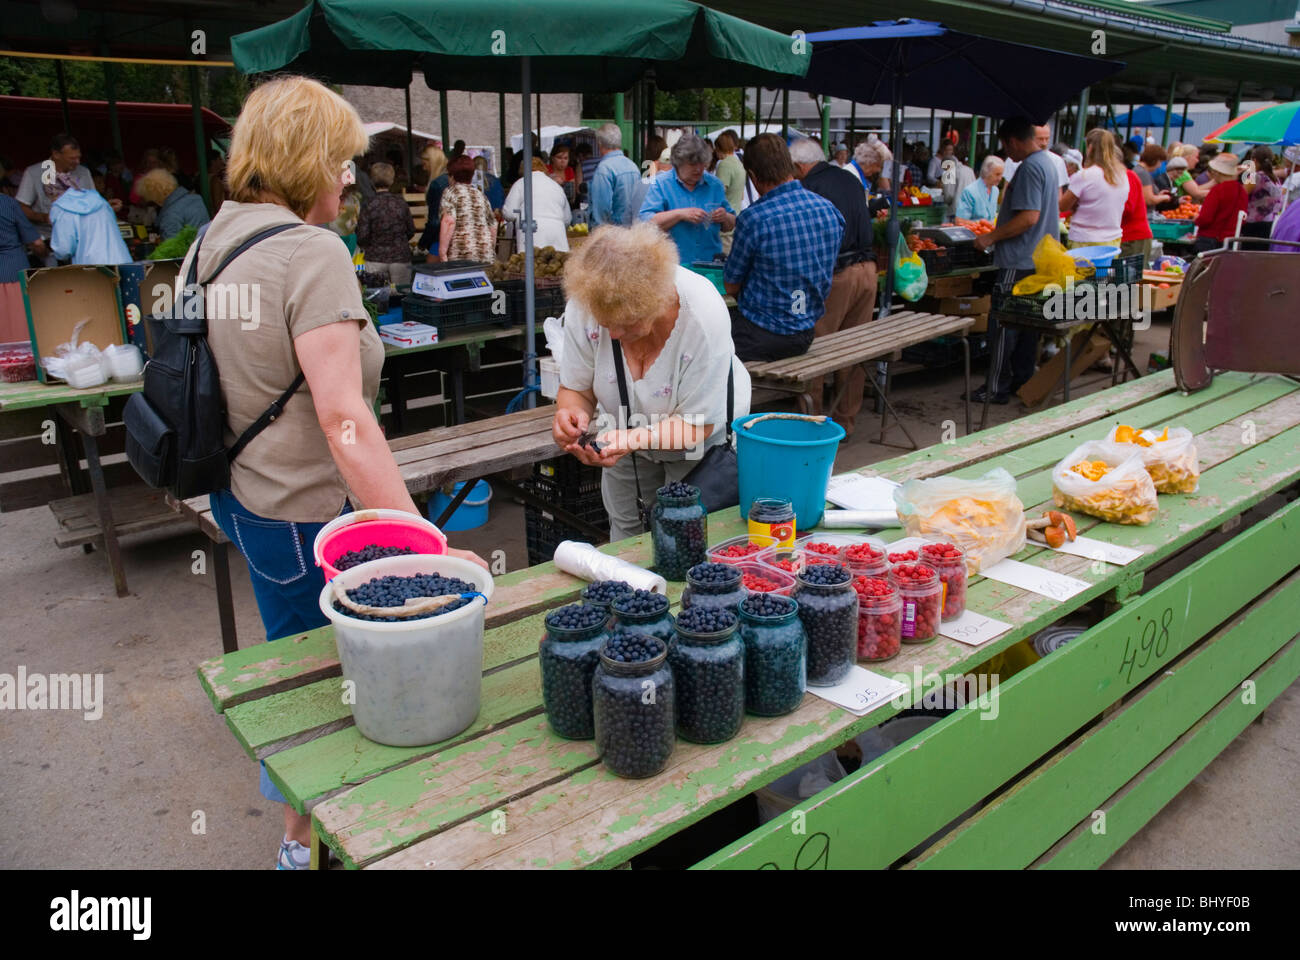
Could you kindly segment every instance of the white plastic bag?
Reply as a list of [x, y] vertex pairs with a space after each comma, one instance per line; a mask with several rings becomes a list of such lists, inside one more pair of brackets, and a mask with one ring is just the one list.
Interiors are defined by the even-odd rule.
[[1020, 551], [1025, 543], [1024, 508], [1016, 493], [1016, 480], [1007, 470], [997, 468], [976, 479], [967, 479], [949, 476], [907, 481], [894, 491], [894, 499], [899, 519], [908, 535], [948, 540], [966, 552], [968, 574], [974, 574]]
[[[1085, 513], [1109, 522], [1142, 525], [1150, 523], [1158, 511], [1156, 490], [1136, 447], [1126, 453], [1123, 444], [1089, 441], [1076, 448], [1056, 465], [1052, 473], [1054, 503], [1060, 507]], [[1102, 463], [1106, 469], [1098, 479], [1092, 479], [1072, 468], [1086, 461], [1093, 464]]]
[[74, 326], [70, 341], [57, 346], [53, 355], [40, 358], [42, 365], [50, 375], [68, 382], [71, 387], [82, 388], [100, 385], [107, 381], [110, 374], [108, 361], [93, 343], [87, 342], [78, 343], [80, 332], [93, 318], [85, 318]]
[[1154, 430], [1136, 431], [1129, 427], [1124, 435], [1140, 437], [1144, 444], [1135, 439], [1122, 441], [1117, 437], [1123, 425], [1116, 425], [1108, 434], [1104, 441], [1115, 446], [1117, 454], [1137, 450], [1157, 492], [1166, 494], [1195, 492], [1198, 486], [1199, 474], [1198, 456], [1193, 433], [1185, 427], [1168, 427], [1158, 433]]

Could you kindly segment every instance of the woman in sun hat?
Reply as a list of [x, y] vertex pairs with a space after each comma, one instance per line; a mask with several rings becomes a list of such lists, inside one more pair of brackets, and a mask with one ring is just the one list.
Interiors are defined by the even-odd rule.
[[1248, 199], [1247, 191], [1238, 178], [1240, 169], [1237, 155], [1222, 151], [1209, 162], [1207, 170], [1214, 185], [1209, 192], [1195, 221], [1199, 233], [1194, 246], [1197, 253], [1221, 247], [1226, 238], [1236, 234], [1238, 215], [1246, 210]]

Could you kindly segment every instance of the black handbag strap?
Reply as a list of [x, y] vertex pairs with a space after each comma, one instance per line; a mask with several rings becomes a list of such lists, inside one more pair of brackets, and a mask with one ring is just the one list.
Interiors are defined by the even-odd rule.
[[[622, 350], [620, 341], [616, 339], [611, 339], [611, 343], [620, 398], [620, 421], [625, 425], [629, 422], [631, 413], [629, 395], [627, 384]], [[639, 481], [639, 474], [635, 451], [630, 451], [629, 455], [632, 461], [638, 513], [644, 523], [646, 515], [646, 508]]]
[[[251, 424], [241, 434], [227, 452], [227, 462], [233, 462], [252, 440], [281, 415], [287, 402], [305, 381], [305, 376], [301, 369], [288, 388]], [[297, 223], [275, 225], [258, 232], [243, 241], [232, 251], [224, 257], [216, 269], [202, 282], [204, 287], [219, 275], [237, 258], [257, 243], [303, 224]], [[188, 287], [194, 284], [197, 275], [200, 243], [208, 225], [203, 226], [196, 237], [194, 255], [191, 260], [186, 282]]]

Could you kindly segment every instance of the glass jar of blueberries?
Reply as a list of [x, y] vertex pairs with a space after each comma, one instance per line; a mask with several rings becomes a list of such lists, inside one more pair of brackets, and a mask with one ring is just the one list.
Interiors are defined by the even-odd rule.
[[707, 552], [707, 513], [700, 501], [700, 490], [689, 483], [679, 481], [667, 484], [657, 490], [656, 501], [651, 514], [650, 530], [654, 556], [654, 569], [668, 581], [683, 581], [690, 568], [705, 561]]
[[634, 589], [626, 581], [616, 580], [592, 581], [581, 591], [581, 599], [585, 603], [602, 608], [609, 616], [613, 601], [621, 596], [633, 593]]
[[779, 716], [790, 713], [800, 705], [806, 692], [807, 639], [798, 615], [799, 604], [788, 597], [770, 593], [755, 593], [743, 600], [738, 609], [738, 634], [745, 647], [744, 683], [745, 687], [745, 708], [749, 713], [761, 716]]
[[742, 584], [743, 569], [738, 565], [715, 562], [708, 562], [692, 566], [687, 573], [687, 585], [681, 597], [682, 609], [698, 607], [714, 610], [729, 610], [734, 612], [738, 605], [749, 593]]
[[824, 686], [834, 685], [846, 676], [856, 661], [858, 630], [859, 603], [849, 570], [839, 562], [810, 564], [799, 573], [792, 597], [799, 603], [799, 615], [808, 639], [807, 681], [809, 685]]
[[617, 631], [611, 634], [601, 649], [592, 685], [596, 753], [615, 776], [636, 779], [650, 777], [662, 771], [666, 765], [675, 743], [675, 684], [673, 672], [667, 663], [668, 643], [652, 636]]
[[546, 630], [539, 649], [543, 702], [549, 724], [556, 734], [567, 739], [590, 739], [595, 735], [592, 699], [592, 679], [599, 660], [599, 651], [609, 635], [606, 629], [609, 613], [602, 607], [584, 603], [565, 606], [548, 613], [545, 618]]
[[736, 635], [737, 616], [730, 610], [695, 606], [679, 614], [675, 624], [677, 639], [668, 657], [676, 685], [675, 697], [677, 734], [685, 740], [707, 744], [723, 742], [735, 736], [742, 725], [745, 706], [744, 668], [745, 656], [744, 646]]
[[669, 611], [669, 602], [666, 596], [646, 590], [636, 590], [631, 593], [618, 596], [610, 605], [613, 614], [610, 624], [610, 632], [619, 631], [650, 635], [662, 640], [667, 644], [674, 639], [673, 618]]

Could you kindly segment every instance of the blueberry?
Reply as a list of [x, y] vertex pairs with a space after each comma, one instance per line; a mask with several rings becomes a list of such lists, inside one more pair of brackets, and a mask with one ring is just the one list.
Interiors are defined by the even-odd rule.
[[793, 595], [799, 606], [799, 617], [807, 637], [808, 648], [807, 681], [814, 685], [831, 685], [844, 678], [856, 660], [859, 604], [858, 595], [851, 585], [851, 573], [840, 562], [807, 566], [798, 576]]
[[767, 593], [750, 594], [740, 605], [738, 634], [745, 647], [744, 683], [745, 687], [745, 707], [751, 713], [763, 716], [777, 716], [787, 714], [799, 706], [805, 694], [808, 641], [797, 613], [801, 607], [794, 599]]
[[[462, 580], [435, 575], [418, 574], [410, 576], [386, 576], [373, 579], [346, 591], [348, 597], [356, 603], [379, 607], [402, 606], [406, 599], [414, 597], [434, 597], [450, 594], [462, 594], [475, 592], [475, 586]], [[460, 597], [435, 611], [413, 617], [388, 617], [356, 614], [344, 608], [334, 600], [334, 609], [348, 616], [366, 621], [387, 622], [424, 619], [441, 615], [460, 608], [473, 598]]]
[[697, 606], [682, 611], [676, 618], [676, 626], [679, 632], [698, 634], [710, 634], [733, 628], [736, 623], [736, 617], [730, 611]]
[[592, 683], [594, 723], [597, 753], [610, 771], [620, 777], [639, 778], [652, 776], [664, 769], [675, 742], [675, 677], [665, 657], [667, 645], [663, 640], [645, 635], [615, 631], [604, 643]]
[[668, 659], [676, 684], [676, 727], [678, 735], [687, 740], [700, 743], [717, 743], [730, 739], [739, 731], [745, 710], [744, 646], [735, 635], [736, 617], [728, 610], [694, 607], [682, 612], [677, 619], [677, 641], [670, 650]]
[[549, 612], [545, 619], [547, 630], [539, 650], [543, 702], [549, 724], [558, 735], [571, 739], [590, 739], [595, 735], [592, 696], [592, 679], [599, 661], [599, 651], [608, 637], [604, 627], [608, 615], [605, 608], [587, 604], [574, 604]]
[[707, 513], [699, 501], [699, 489], [682, 482], [666, 484], [658, 490], [658, 499], [652, 511], [650, 531], [654, 553], [654, 569], [668, 580], [680, 581], [686, 578], [687, 570], [707, 559]]
[[607, 607], [618, 597], [633, 592], [633, 588], [624, 581], [618, 580], [592, 581], [582, 592], [583, 599], [589, 603], [600, 605]]
[[347, 551], [335, 560], [332, 565], [340, 572], [365, 562], [390, 556], [407, 555], [412, 555], [416, 552], [412, 547], [382, 546], [371, 544], [358, 550]]

